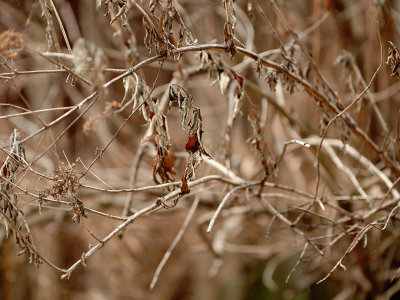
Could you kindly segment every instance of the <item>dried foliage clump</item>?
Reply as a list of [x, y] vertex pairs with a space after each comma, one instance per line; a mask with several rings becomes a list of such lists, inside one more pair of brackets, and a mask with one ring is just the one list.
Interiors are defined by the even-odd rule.
[[279, 298], [392, 299], [400, 297], [400, 255], [398, 250], [400, 195], [400, 123], [399, 119], [400, 83], [400, 5], [398, 1], [310, 0], [306, 1], [260, 0], [182, 1], [178, 0], [16, 1], [0, 1], [0, 108], [1, 112], [0, 217], [5, 226], [0, 228], [0, 299], [88, 299], [101, 297], [111, 299], [259, 299]]

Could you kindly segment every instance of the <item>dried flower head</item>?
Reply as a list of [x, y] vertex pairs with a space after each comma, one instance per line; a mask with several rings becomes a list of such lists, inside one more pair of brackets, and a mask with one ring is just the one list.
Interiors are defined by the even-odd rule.
[[17, 54], [16, 48], [20, 48], [24, 47], [24, 41], [21, 33], [16, 32], [12, 29], [9, 29], [4, 31], [0, 34], [0, 56], [4, 56], [8, 58], [14, 58], [18, 55]]

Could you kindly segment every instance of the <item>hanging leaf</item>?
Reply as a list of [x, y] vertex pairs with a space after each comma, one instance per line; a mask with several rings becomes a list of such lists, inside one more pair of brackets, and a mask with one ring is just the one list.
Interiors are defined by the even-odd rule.
[[243, 95], [243, 91], [244, 81], [243, 77], [239, 76], [233, 69], [231, 69], [231, 73], [232, 73], [237, 83], [237, 86], [234, 93], [234, 104], [233, 119], [235, 119], [239, 113], [242, 105]]
[[180, 115], [182, 118], [182, 128], [183, 132], [188, 133], [188, 138], [184, 148], [189, 154], [189, 158], [184, 172], [182, 178], [181, 193], [187, 193], [190, 191], [187, 187], [187, 180], [192, 180], [195, 176], [195, 171], [202, 161], [202, 154], [211, 157], [204, 148], [202, 140], [203, 131], [202, 128], [202, 116], [199, 108], [193, 105], [193, 98], [188, 92], [178, 85], [170, 85], [169, 96], [171, 101], [177, 101]]
[[400, 68], [399, 70], [400, 64], [400, 54], [399, 50], [395, 45], [393, 42], [389, 41], [388, 56], [386, 63], [391, 68], [392, 72], [391, 76], [400, 79]]
[[190, 189], [189, 189], [187, 180], [187, 176], [186, 171], [182, 176], [181, 181], [182, 179], [182, 183], [180, 187], [181, 192], [180, 194], [182, 195], [190, 193]]
[[233, 0], [224, 0], [224, 4], [226, 13], [226, 22], [224, 25], [224, 33], [225, 45], [227, 49], [228, 53], [230, 53], [232, 58], [237, 51], [236, 48], [234, 44], [234, 31], [236, 24], [236, 19], [235, 15], [236, 13], [233, 6]]
[[225, 71], [224, 69], [217, 69], [217, 78], [221, 92], [224, 96], [226, 91], [226, 90], [231, 80], [229, 76]]

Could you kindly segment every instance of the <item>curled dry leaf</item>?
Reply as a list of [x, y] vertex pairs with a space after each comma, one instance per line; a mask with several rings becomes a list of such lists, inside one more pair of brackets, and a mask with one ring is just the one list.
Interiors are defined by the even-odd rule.
[[389, 41], [388, 56], [386, 63], [390, 67], [392, 72], [391, 76], [396, 77], [399, 79], [400, 79], [400, 69], [399, 71], [400, 63], [400, 54], [399, 50], [393, 42]]
[[232, 75], [233, 73], [234, 78], [237, 83], [237, 86], [234, 93], [234, 104], [233, 119], [235, 119], [239, 113], [242, 105], [243, 95], [244, 80], [243, 77], [239, 76], [232, 68], [231, 71]]
[[179, 109], [179, 113], [182, 118], [182, 129], [185, 134], [188, 130], [188, 126], [193, 115], [193, 99], [191, 95], [186, 92], [183, 88], [178, 85], [170, 85], [169, 96], [171, 102], [176, 101], [177, 101]]
[[209, 75], [214, 72], [216, 73], [216, 78], [220, 88], [221, 94], [225, 95], [228, 88], [230, 84], [236, 82], [237, 86], [234, 93], [234, 109], [233, 118], [236, 118], [240, 110], [242, 104], [244, 83], [244, 79], [239, 75], [231, 68], [225, 66], [223, 62], [215, 59], [212, 55], [207, 52], [202, 51], [200, 54], [200, 60], [202, 68], [208, 70]]
[[274, 92], [278, 83], [278, 75], [276, 71], [272, 69], [268, 69], [265, 76], [265, 79], [267, 82], [271, 91]]
[[236, 20], [235, 13], [236, 13], [233, 6], [234, 4], [234, 0], [224, 0], [224, 4], [226, 13], [226, 22], [224, 26], [224, 35], [225, 43], [228, 53], [233, 57], [237, 50], [234, 44], [234, 31], [236, 24]]
[[173, 168], [174, 166], [174, 157], [171, 151], [165, 149], [165, 153], [166, 152], [164, 157], [163, 166], [167, 171], [175, 175], [176, 175], [176, 173]]
[[230, 82], [231, 81], [229, 76], [225, 71], [224, 69], [217, 69], [217, 78], [221, 92], [221, 93], [225, 95], [225, 93]]
[[[150, 52], [154, 50], [158, 54], [164, 55], [177, 61], [181, 56], [181, 54], [173, 54], [173, 50], [177, 47], [192, 45], [197, 43], [189, 29], [185, 25], [182, 17], [177, 9], [176, 9], [174, 1], [150, 1], [149, 5], [151, 14], [158, 20], [158, 28], [155, 28], [156, 25], [149, 21], [151, 19], [143, 17], [142, 21], [145, 28], [145, 37], [144, 42], [146, 47]], [[159, 8], [160, 14], [159, 16], [155, 16], [156, 8]], [[175, 40], [174, 35], [176, 31], [178, 34], [178, 41]], [[174, 26], [177, 23], [179, 27]]]
[[146, 134], [142, 142], [152, 141], [157, 150], [157, 152], [152, 165], [153, 171], [153, 181], [158, 184], [160, 183], [159, 178], [163, 184], [164, 183], [172, 181], [173, 177], [176, 173], [173, 168], [174, 166], [174, 158], [172, 152], [169, 150], [171, 145], [166, 116], [160, 111], [158, 99], [153, 98], [145, 102], [143, 114], [149, 126]]
[[[110, 17], [110, 25], [114, 24], [116, 20], [120, 19], [121, 21], [122, 26], [126, 26], [127, 22], [128, 22], [127, 17], [128, 6], [126, 0], [96, 0], [96, 9], [100, 9], [102, 5], [107, 7], [107, 11], [106, 15]], [[117, 29], [119, 35], [121, 33], [117, 26], [112, 26]]]
[[123, 110], [128, 106], [132, 105], [132, 110], [135, 110], [139, 105], [141, 103], [146, 99], [150, 92], [150, 88], [146, 84], [143, 79], [142, 79], [135, 74], [131, 75], [133, 76], [129, 76], [123, 79], [124, 91], [124, 96], [120, 104], [122, 108], [119, 112]]
[[182, 195], [190, 193], [190, 188], [189, 190], [187, 179], [187, 175], [185, 171], [181, 178], [182, 182], [181, 186], [180, 187], [181, 192], [180, 194]]
[[17, 129], [14, 129], [10, 137], [10, 148], [8, 152], [8, 155], [1, 167], [2, 178], [0, 186], [0, 217], [4, 222], [6, 230], [7, 239], [10, 233], [14, 234], [15, 241], [19, 249], [19, 255], [24, 254], [28, 255], [29, 262], [39, 266], [42, 262], [33, 244], [33, 240], [31, 234], [28, 229], [25, 233], [23, 228], [28, 228], [24, 215], [18, 204], [18, 198], [17, 193], [14, 192], [14, 187], [13, 183], [16, 182], [19, 169], [27, 165], [25, 158], [25, 151], [24, 147], [20, 142], [21, 138], [20, 133]]
[[211, 157], [204, 148], [202, 140], [203, 131], [202, 128], [202, 116], [199, 108], [193, 105], [193, 98], [187, 91], [178, 85], [171, 85], [169, 94], [170, 98], [170, 101], [178, 101], [179, 113], [182, 118], [182, 130], [186, 133], [188, 133], [188, 138], [185, 147], [186, 150], [189, 154], [189, 159], [182, 177], [183, 179], [181, 188], [182, 192], [187, 190], [185, 187], [186, 181], [191, 180], [195, 177], [195, 171], [202, 161], [202, 154]]
[[73, 208], [74, 216], [73, 214], [72, 220], [77, 223], [80, 223], [81, 217], [87, 218], [87, 216], [84, 207], [83, 202], [80, 200], [74, 195], [71, 200]]
[[13, 225], [17, 226], [18, 209], [16, 207], [14, 203], [11, 195], [13, 194], [14, 186], [11, 184], [15, 182], [17, 175], [18, 169], [22, 166], [26, 165], [25, 156], [25, 150], [22, 144], [19, 144], [20, 138], [20, 132], [16, 129], [14, 129], [10, 137], [10, 149], [8, 155], [3, 164], [1, 168], [1, 173], [5, 180], [2, 179], [0, 187], [0, 208], [3, 214], [10, 219], [8, 220], [4, 219], [6, 230], [7, 235], [13, 231], [12, 226], [10, 226], [9, 222], [13, 222]]
[[174, 166], [174, 158], [172, 152], [165, 147], [156, 144], [157, 149], [157, 153], [152, 165], [153, 169], [153, 181], [157, 184], [161, 183], [160, 182], [157, 177], [158, 176], [161, 180], [162, 183], [171, 182], [173, 179], [173, 175], [177, 175], [173, 168]]
[[218, 83], [222, 94], [225, 95], [227, 89], [231, 81], [232, 74], [229, 68], [226, 68], [223, 60], [218, 58], [214, 58], [214, 56], [209, 53], [205, 51], [200, 51], [200, 56], [201, 70], [208, 70], [208, 77], [215, 76]]

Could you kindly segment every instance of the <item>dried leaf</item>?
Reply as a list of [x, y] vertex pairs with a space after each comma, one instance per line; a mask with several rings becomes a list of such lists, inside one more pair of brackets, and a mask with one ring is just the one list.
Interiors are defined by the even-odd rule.
[[174, 166], [174, 158], [172, 152], [167, 149], [167, 147], [157, 144], [157, 138], [155, 144], [157, 148], [157, 152], [156, 156], [152, 165], [153, 169], [153, 180], [156, 184], [160, 183], [157, 177], [161, 178], [161, 183], [171, 182], [174, 177], [170, 175], [177, 175], [173, 168]]
[[388, 56], [386, 63], [390, 67], [392, 72], [391, 76], [396, 77], [399, 79], [400, 79], [400, 68], [399, 70], [400, 64], [400, 54], [399, 50], [393, 42], [389, 41]]
[[179, 113], [182, 118], [182, 129], [185, 133], [189, 130], [188, 127], [193, 114], [193, 99], [191, 95], [186, 92], [183, 88], [178, 85], [171, 85], [169, 91], [170, 101], [178, 101]]
[[188, 140], [185, 146], [185, 150], [191, 152], [195, 152], [199, 150], [200, 149], [200, 145], [198, 135], [196, 131], [193, 135], [189, 135]]
[[232, 73], [237, 83], [237, 86], [234, 93], [234, 104], [233, 119], [235, 119], [239, 113], [242, 105], [243, 95], [243, 91], [244, 81], [243, 77], [239, 76], [233, 69], [231, 69], [231, 73]]
[[256, 62], [256, 72], [260, 78], [263, 74], [262, 73], [263, 66], [261, 61], [262, 60], [258, 58]]
[[173, 175], [177, 175], [173, 169], [174, 163], [174, 158], [172, 152], [169, 150], [171, 145], [170, 142], [170, 138], [168, 130], [167, 117], [160, 111], [158, 99], [154, 98], [150, 100], [146, 101], [145, 106], [148, 111], [144, 111], [149, 128], [142, 140], [142, 143], [149, 141], [153, 143], [157, 150], [157, 152], [152, 165], [153, 169], [153, 179], [156, 184], [160, 184], [159, 177], [162, 183], [173, 181]]
[[273, 69], [268, 69], [266, 74], [265, 77], [266, 80], [268, 84], [271, 91], [274, 92], [277, 84], [278, 84], [278, 77], [277, 72]]
[[[202, 126], [202, 119], [200, 109], [193, 105], [193, 97], [181, 87], [177, 85], [171, 85], [169, 93], [170, 101], [178, 101], [179, 111], [182, 118], [182, 128], [184, 132], [189, 134], [185, 147], [186, 151], [189, 152], [189, 159], [186, 166], [185, 171], [183, 176], [184, 180], [192, 180], [195, 176], [195, 171], [202, 161], [202, 154], [211, 157], [205, 150], [203, 145], [202, 138], [203, 133]], [[182, 182], [182, 187], [185, 187], [185, 181]], [[184, 188], [182, 192], [190, 190]]]
[[221, 93], [225, 95], [226, 90], [231, 80], [228, 74], [222, 69], [218, 69], [217, 72], [217, 78], [221, 92]]
[[169, 172], [175, 175], [176, 175], [176, 173], [173, 168], [174, 166], [174, 157], [171, 151], [165, 149], [165, 154], [163, 162], [163, 167]]
[[231, 55], [232, 58], [237, 51], [236, 48], [234, 44], [233, 28], [232, 24], [228, 22], [229, 23], [225, 23], [224, 28], [224, 33], [225, 43], [227, 50]]
[[226, 17], [227, 21], [224, 25], [224, 33], [225, 43], [227, 50], [231, 55], [233, 57], [236, 52], [236, 48], [234, 44], [234, 31], [236, 23], [235, 11], [233, 5], [234, 0], [224, 0], [224, 4], [226, 13]]
[[182, 195], [190, 193], [190, 189], [189, 189], [187, 180], [187, 176], [186, 171], [182, 176], [181, 181], [182, 179], [182, 183], [180, 187], [181, 192], [180, 194]]

